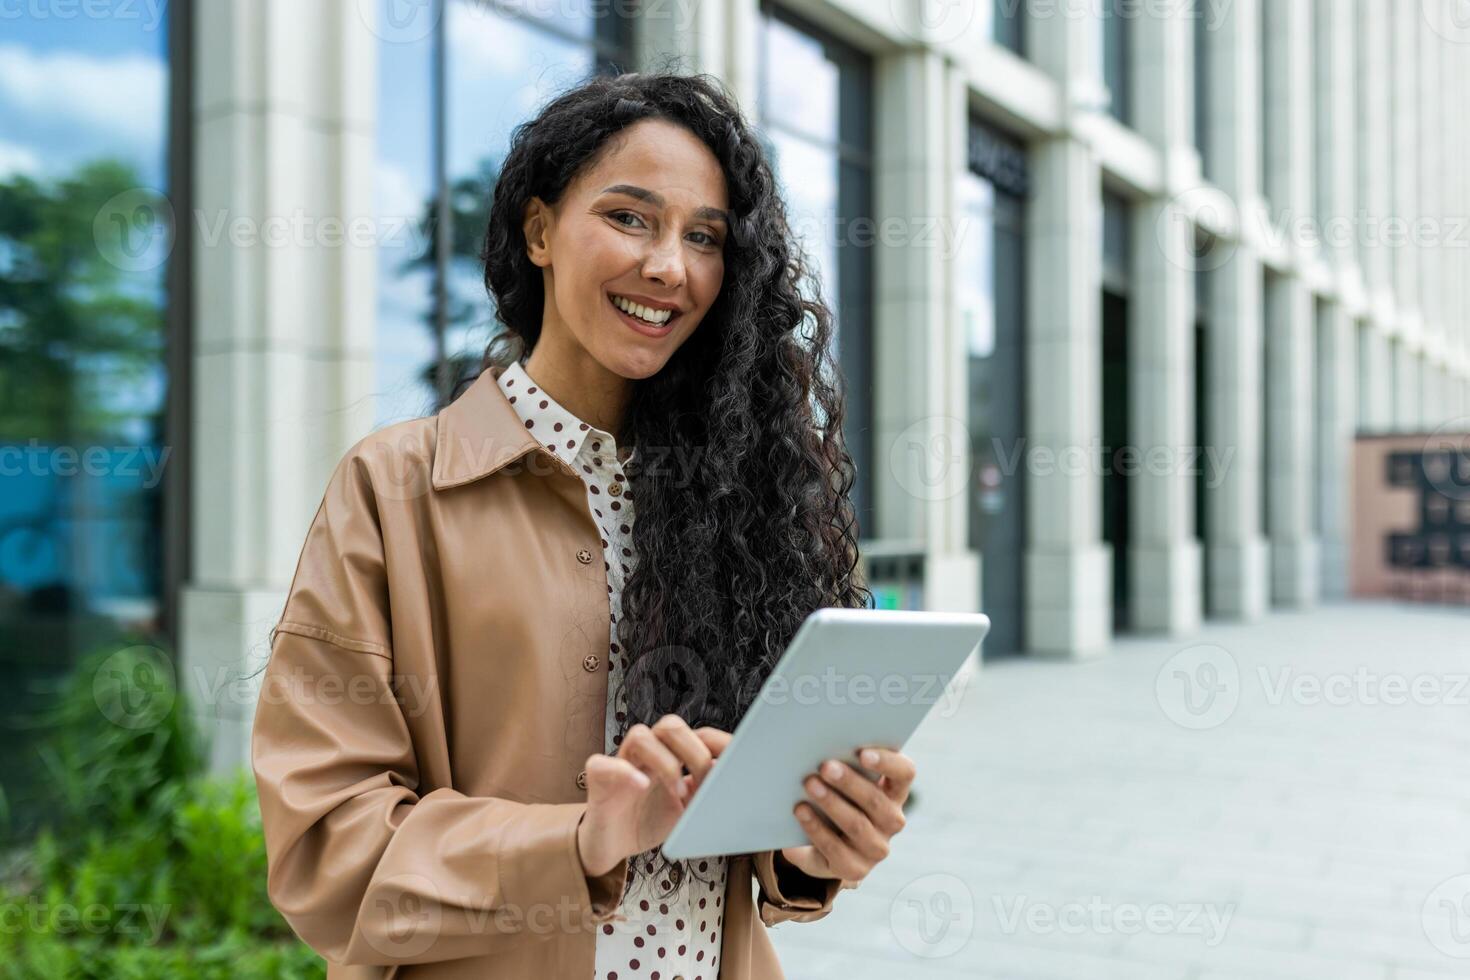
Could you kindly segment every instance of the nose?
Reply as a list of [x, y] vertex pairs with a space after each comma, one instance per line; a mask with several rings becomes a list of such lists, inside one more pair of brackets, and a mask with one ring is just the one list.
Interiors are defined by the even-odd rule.
[[644, 277], [657, 282], [666, 288], [678, 288], [683, 286], [686, 273], [682, 250], [682, 240], [677, 236], [683, 233], [675, 231], [672, 236], [667, 235], [653, 241], [643, 262], [642, 273]]

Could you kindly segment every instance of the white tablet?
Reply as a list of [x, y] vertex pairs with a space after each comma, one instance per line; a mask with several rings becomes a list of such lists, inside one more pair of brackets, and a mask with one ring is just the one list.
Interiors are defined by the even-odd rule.
[[801, 781], [829, 757], [845, 761], [871, 779], [877, 776], [858, 763], [857, 747], [871, 745], [900, 749], [934, 706], [952, 701], [949, 682], [975, 651], [991, 625], [986, 615], [829, 607], [816, 610], [803, 623], [663, 845], [663, 854], [672, 859], [754, 852], [811, 843], [792, 810], [807, 795]]

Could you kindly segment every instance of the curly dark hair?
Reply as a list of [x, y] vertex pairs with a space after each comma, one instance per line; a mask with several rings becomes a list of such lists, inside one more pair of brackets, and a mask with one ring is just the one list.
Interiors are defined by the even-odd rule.
[[[850, 496], [855, 468], [843, 441], [844, 397], [831, 346], [833, 317], [789, 224], [765, 150], [720, 82], [711, 76], [662, 71], [595, 76], [560, 95], [515, 130], [496, 184], [482, 251], [485, 282], [504, 328], [487, 347], [479, 370], [521, 359], [535, 346], [542, 328], [543, 272], [529, 260], [521, 222], [532, 195], [552, 205], [620, 130], [640, 120], [657, 118], [679, 123], [707, 145], [723, 169], [732, 215], [722, 288], [703, 322], [657, 374], [636, 383], [619, 438], [639, 447], [638, 466], [628, 474], [639, 505], [632, 536], [638, 561], [624, 589], [617, 635], [625, 669], [621, 687], [629, 710], [617, 714], [619, 744], [630, 727], [675, 712], [692, 725], [734, 730], [802, 621], [820, 606], [870, 606], [872, 595], [859, 580], [856, 518]], [[669, 860], [656, 848], [630, 861], [630, 877], [656, 876]], [[650, 465], [644, 447], [657, 447], [680, 465]], [[687, 866], [673, 887], [696, 872]]]

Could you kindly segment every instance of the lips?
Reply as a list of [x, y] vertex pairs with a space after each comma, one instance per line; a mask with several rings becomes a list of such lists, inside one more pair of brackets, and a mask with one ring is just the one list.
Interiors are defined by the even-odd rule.
[[655, 325], [624, 312], [614, 303], [610, 294], [606, 294], [609, 305], [615, 314], [626, 324], [637, 331], [647, 336], [660, 337], [667, 335], [682, 316], [682, 312], [676, 311], [662, 325]]

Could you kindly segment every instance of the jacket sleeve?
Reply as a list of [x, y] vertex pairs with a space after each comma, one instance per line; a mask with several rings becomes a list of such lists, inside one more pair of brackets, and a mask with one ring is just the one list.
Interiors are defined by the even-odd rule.
[[753, 867], [759, 886], [757, 909], [761, 920], [769, 927], [785, 921], [808, 922], [823, 918], [831, 911], [835, 897], [841, 890], [856, 887], [856, 883], [843, 879], [818, 878], [811, 876], [789, 864], [772, 849], [753, 853]]
[[542, 804], [469, 796], [447, 787], [421, 794], [416, 756], [407, 720], [412, 706], [399, 700], [388, 623], [388, 597], [381, 536], [366, 465], [349, 454], [336, 470], [307, 536], [280, 622], [272, 632], [271, 651], [253, 721], [251, 752], [267, 852], [269, 898], [300, 938], [326, 959], [342, 964], [408, 964], [483, 955], [613, 918], [624, 889], [627, 860], [599, 877], [585, 875], [575, 837], [586, 803]]

